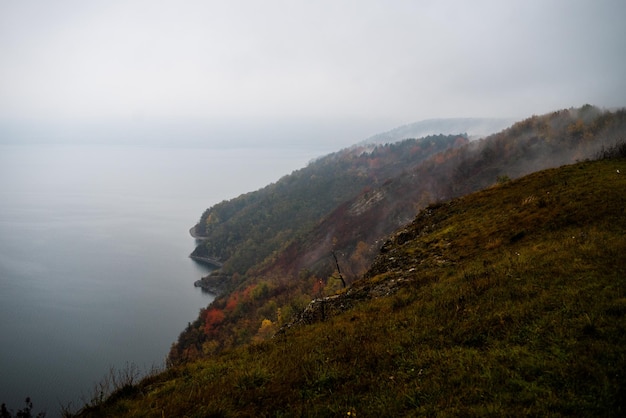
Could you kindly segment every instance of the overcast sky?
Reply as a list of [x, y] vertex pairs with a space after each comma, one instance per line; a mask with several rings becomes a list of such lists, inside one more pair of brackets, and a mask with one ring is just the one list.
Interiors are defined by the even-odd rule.
[[605, 107], [626, 106], [626, 0], [532, 0], [456, 1], [426, 0], [206, 1], [194, 0], [52, 1], [0, 1], [0, 130], [5, 139], [42, 135], [61, 138], [77, 135], [124, 135], [144, 139], [182, 136], [201, 141], [250, 140], [302, 141], [335, 140], [343, 144], [353, 143], [373, 134], [422, 119], [456, 117], [522, 117], [589, 103]]

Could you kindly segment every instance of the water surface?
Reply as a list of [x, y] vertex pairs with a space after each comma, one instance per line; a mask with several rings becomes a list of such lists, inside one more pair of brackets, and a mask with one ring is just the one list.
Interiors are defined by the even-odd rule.
[[49, 416], [56, 416], [60, 405], [78, 405], [92, 394], [93, 387], [111, 368], [122, 369], [131, 363], [144, 370], [162, 365], [170, 347], [182, 330], [213, 297], [193, 287], [193, 282], [209, 271], [188, 258], [195, 244], [187, 232], [205, 208], [215, 203], [261, 187], [300, 167], [318, 154], [315, 150], [230, 149], [225, 150], [73, 145], [5, 146], [0, 146], [0, 400], [14, 409], [23, 407], [23, 398], [31, 396], [35, 411], [47, 410]]

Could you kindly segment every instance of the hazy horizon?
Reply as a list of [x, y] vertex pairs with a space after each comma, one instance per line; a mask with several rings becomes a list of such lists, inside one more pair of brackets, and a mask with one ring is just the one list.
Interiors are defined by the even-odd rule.
[[621, 21], [626, 12], [626, 3], [617, 0], [494, 1], [424, 1], [296, 2], [132, 1], [86, 2], [66, 0], [51, 3], [30, 1], [0, 3], [0, 136], [0, 142], [89, 142], [216, 147], [268, 144], [279, 146], [346, 146], [382, 132], [421, 120], [454, 117], [518, 118], [586, 104], [609, 108], [626, 106], [626, 56], [626, 28]]

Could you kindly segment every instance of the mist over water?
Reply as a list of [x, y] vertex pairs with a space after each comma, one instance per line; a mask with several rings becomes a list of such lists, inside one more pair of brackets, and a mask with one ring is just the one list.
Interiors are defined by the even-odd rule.
[[94, 386], [111, 368], [123, 369], [128, 364], [134, 364], [143, 370], [162, 365], [170, 347], [182, 330], [213, 297], [193, 287], [193, 282], [207, 273], [207, 269], [187, 257], [196, 245], [187, 232], [206, 208], [218, 202], [261, 187], [302, 166], [322, 152], [311, 149], [198, 149], [79, 145], [0, 145], [0, 401], [14, 409], [21, 408], [26, 395], [33, 399], [35, 411], [47, 410], [49, 416], [56, 416], [60, 405], [80, 406], [89, 397]]

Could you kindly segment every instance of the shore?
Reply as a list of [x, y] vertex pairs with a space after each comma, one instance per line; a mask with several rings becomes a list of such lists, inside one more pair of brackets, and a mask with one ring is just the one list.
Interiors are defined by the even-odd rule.
[[226, 286], [230, 279], [230, 277], [219, 272], [214, 272], [194, 282], [194, 286], [202, 288], [204, 292], [205, 291], [215, 295], [220, 295], [225, 290]]
[[205, 236], [201, 236], [196, 233], [196, 225], [195, 225], [190, 228], [189, 232], [192, 237], [198, 240], [205, 240], [209, 238]]
[[194, 260], [217, 268], [221, 268], [224, 264], [222, 263], [216, 259], [209, 257], [190, 255], [189, 257]]

